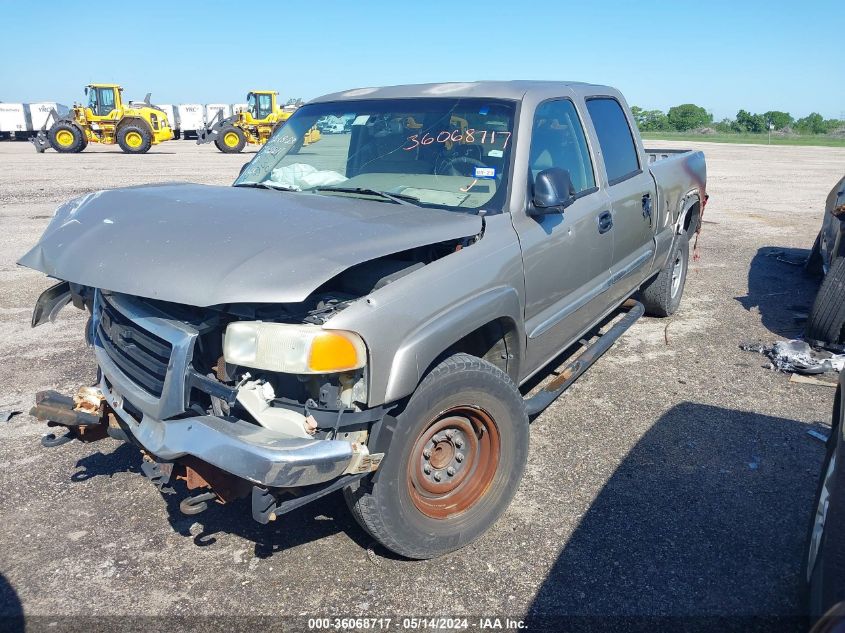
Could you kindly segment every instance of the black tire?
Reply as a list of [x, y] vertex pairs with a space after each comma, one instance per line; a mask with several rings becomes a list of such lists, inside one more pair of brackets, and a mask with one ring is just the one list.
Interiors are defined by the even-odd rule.
[[[87, 140], [84, 133], [81, 128], [74, 124], [69, 122], [56, 122], [50, 129], [48, 133], [48, 139], [52, 148], [61, 153], [77, 153], [82, 151], [87, 144]], [[71, 141], [65, 141], [65, 138], [71, 138]]]
[[[221, 129], [216, 140], [214, 141], [219, 151], [226, 153], [240, 153], [246, 145], [246, 138], [242, 130], [234, 125], [227, 125]], [[227, 139], [238, 139], [234, 144], [229, 143]]]
[[682, 297], [688, 270], [689, 256], [689, 244], [688, 235], [684, 232], [678, 235], [671, 255], [658, 275], [645, 282], [640, 290], [640, 300], [643, 304], [646, 312], [649, 316], [664, 317], [672, 315], [679, 307]]
[[809, 256], [805, 265], [805, 272], [809, 275], [815, 277], [820, 277], [824, 274], [823, 265], [823, 258], [820, 251], [821, 233], [819, 233], [815, 240]]
[[840, 344], [845, 343], [845, 257], [840, 257], [834, 260], [820, 286], [808, 319], [806, 330], [806, 338], [811, 341], [834, 344]]
[[126, 153], [135, 154], [142, 154], [148, 152], [152, 144], [152, 134], [146, 125], [134, 122], [125, 124], [118, 129], [117, 136], [117, 141], [122, 150]]
[[[842, 538], [845, 533], [845, 468], [842, 462], [845, 457], [843, 453], [843, 396], [841, 385], [836, 394], [831, 432], [826, 445], [826, 452], [814, 498], [814, 502], [807, 531], [806, 545], [803, 558], [801, 580], [805, 583], [807, 606], [811, 618], [817, 619], [832, 606], [845, 598], [845, 593], [842, 589], [845, 584], [845, 547]], [[817, 538], [817, 554], [813, 556], [814, 534]], [[826, 508], [823, 502], [823, 490], [827, 500]], [[831, 469], [830, 477], [826, 476]], [[819, 524], [817, 520], [823, 518]]]
[[[462, 353], [453, 355], [436, 366], [422, 381], [402, 412], [397, 417], [394, 433], [381, 466], [372, 478], [358, 482], [344, 490], [346, 502], [356, 519], [371, 536], [391, 551], [412, 559], [428, 559], [456, 550], [475, 540], [494, 524], [510, 503], [524, 471], [528, 450], [528, 420], [522, 398], [516, 386], [504, 372], [482, 359]], [[432, 487], [453, 488], [443, 493], [425, 491], [422, 486]], [[472, 436], [463, 429], [474, 429]]]

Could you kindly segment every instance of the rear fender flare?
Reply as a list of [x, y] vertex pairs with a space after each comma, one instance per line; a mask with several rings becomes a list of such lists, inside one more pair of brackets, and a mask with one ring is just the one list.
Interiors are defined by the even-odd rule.
[[675, 228], [675, 234], [678, 235], [682, 232], [688, 216], [694, 206], [699, 203], [699, 210], [700, 208], [700, 195], [697, 188], [686, 193], [681, 199], [680, 206], [681, 208]]

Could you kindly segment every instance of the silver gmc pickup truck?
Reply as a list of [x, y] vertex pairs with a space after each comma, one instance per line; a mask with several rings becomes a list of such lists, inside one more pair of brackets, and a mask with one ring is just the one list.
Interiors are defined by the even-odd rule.
[[[98, 382], [69, 395], [39, 392], [32, 414], [56, 429], [41, 440], [45, 446], [110, 437], [133, 443], [144, 453], [143, 471], [162, 491], [191, 490], [179, 506], [187, 514], [249, 495], [255, 520], [266, 523], [318, 497], [340, 489], [359, 524], [388, 549], [411, 558], [429, 558], [460, 548], [481, 535], [507, 509], [527, 461], [529, 422], [591, 365], [641, 314], [672, 315], [681, 300], [689, 258], [689, 237], [698, 231], [707, 196], [704, 155], [696, 151], [645, 150], [623, 95], [609, 87], [576, 83], [515, 81], [435, 84], [356, 89], [317, 98], [299, 109], [247, 165], [231, 187], [168, 183], [91, 193], [60, 206], [41, 239], [18, 263], [59, 280], [36, 303], [32, 326], [51, 321], [67, 302], [92, 314], [86, 334], [99, 366]], [[324, 120], [343, 121], [347, 131], [303, 145], [304, 134]], [[544, 368], [568, 349], [568, 365], [543, 383]]]

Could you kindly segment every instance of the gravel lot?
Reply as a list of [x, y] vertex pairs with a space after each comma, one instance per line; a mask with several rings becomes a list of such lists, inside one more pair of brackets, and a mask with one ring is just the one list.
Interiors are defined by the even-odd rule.
[[[89, 615], [224, 615], [506, 616], [525, 619], [539, 631], [548, 615], [578, 615], [586, 629], [622, 622], [605, 616], [670, 616], [707, 630], [705, 616], [729, 616], [720, 628], [751, 626], [739, 616], [790, 616], [800, 612], [800, 568], [805, 531], [823, 448], [806, 430], [828, 426], [834, 389], [792, 384], [786, 375], [764, 370], [762, 357], [738, 350], [741, 339], [768, 341], [798, 335], [816, 289], [799, 268], [779, 260], [804, 258], [819, 226], [825, 195], [845, 170], [845, 149], [700, 144], [708, 159], [710, 200], [700, 241], [701, 260], [692, 266], [681, 311], [669, 320], [643, 319], [561, 399], [533, 423], [528, 469], [509, 511], [486, 536], [461, 552], [425, 563], [397, 559], [371, 541], [355, 524], [338, 495], [329, 496], [265, 527], [251, 521], [248, 504], [214, 508], [194, 518], [182, 516], [173, 497], [164, 498], [140, 474], [138, 452], [111, 440], [44, 450], [38, 442], [46, 427], [23, 413], [0, 427], [0, 594], [4, 613], [37, 616]], [[37, 154], [29, 143], [0, 142], [0, 312], [3, 361], [0, 365], [0, 409], [29, 410], [36, 391], [51, 388], [69, 392], [94, 378], [92, 356], [82, 343], [83, 315], [68, 307], [54, 324], [30, 330], [31, 306], [50, 281], [14, 263], [37, 240], [59, 202], [96, 189], [174, 180], [229, 184], [249, 155], [222, 155], [212, 146], [169, 142], [140, 157], [92, 146], [80, 155]]]

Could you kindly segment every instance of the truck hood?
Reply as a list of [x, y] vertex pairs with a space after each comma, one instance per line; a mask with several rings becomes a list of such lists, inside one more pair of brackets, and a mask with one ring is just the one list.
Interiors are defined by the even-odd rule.
[[62, 205], [36, 245], [19, 260], [18, 264], [73, 283], [139, 296], [197, 306], [245, 302], [276, 303], [300, 303], [325, 282], [353, 265], [416, 247], [478, 234], [482, 225], [480, 216], [349, 197], [189, 184], [165, 184], [95, 192]]

